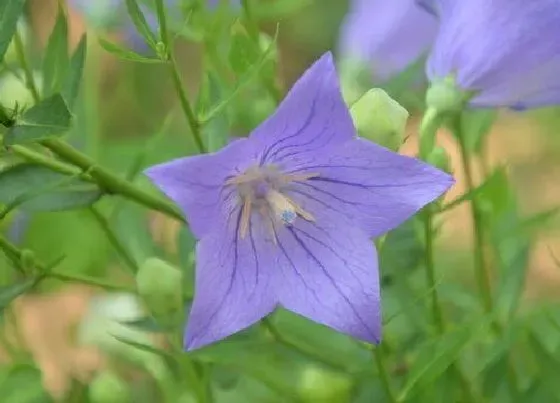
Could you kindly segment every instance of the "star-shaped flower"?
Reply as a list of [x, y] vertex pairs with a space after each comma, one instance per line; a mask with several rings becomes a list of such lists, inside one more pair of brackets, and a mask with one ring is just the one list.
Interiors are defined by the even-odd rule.
[[310, 67], [293, 87], [277, 110], [247, 138], [234, 141], [218, 152], [179, 159], [149, 168], [145, 173], [162, 191], [182, 208], [198, 241], [195, 294], [185, 339], [186, 349], [198, 348], [226, 337], [255, 323], [279, 306], [367, 342], [379, 342], [381, 333], [380, 296], [376, 250], [371, 239], [391, 230], [448, 189], [454, 181], [450, 176], [416, 159], [399, 155], [357, 136], [351, 117], [341, 95], [332, 56], [328, 52]]

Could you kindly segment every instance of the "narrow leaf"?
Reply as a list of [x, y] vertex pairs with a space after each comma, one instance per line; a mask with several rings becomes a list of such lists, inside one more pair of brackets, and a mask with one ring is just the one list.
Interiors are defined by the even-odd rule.
[[43, 93], [46, 97], [56, 92], [60, 91], [66, 78], [69, 66], [68, 51], [68, 27], [65, 12], [61, 5], [59, 4], [57, 18], [54, 27], [49, 37], [43, 61], [42, 71], [43, 73]]
[[37, 284], [38, 280], [37, 278], [32, 278], [7, 286], [0, 287], [0, 313], [14, 300], [21, 295], [28, 291]]
[[0, 62], [2, 62], [5, 54], [17, 29], [17, 24], [25, 4], [25, 0], [2, 0], [0, 3]]
[[155, 36], [147, 22], [145, 17], [136, 0], [126, 0], [126, 4], [128, 12], [138, 32], [146, 41], [154, 50], [157, 41]]
[[132, 51], [114, 43], [108, 41], [104, 39], [100, 38], [99, 41], [100, 45], [107, 51], [115, 55], [119, 58], [124, 60], [145, 63], [166, 63], [160, 59], [146, 57]]
[[87, 37], [84, 33], [79, 43], [70, 60], [69, 72], [64, 84], [62, 94], [68, 106], [72, 108], [79, 91], [80, 85], [82, 80], [84, 67], [86, 58], [87, 46]]
[[71, 128], [72, 116], [63, 98], [60, 94], [56, 94], [48, 98], [43, 100], [26, 111], [8, 131], [4, 139], [4, 144], [8, 146], [10, 145], [31, 142], [35, 142], [47, 137], [61, 135]]
[[57, 211], [82, 208], [90, 205], [98, 200], [102, 195], [100, 189], [95, 185], [82, 181], [78, 178], [57, 173], [41, 165], [24, 163], [12, 167], [0, 173], [0, 202], [9, 206], [17, 204], [19, 208], [29, 211]]

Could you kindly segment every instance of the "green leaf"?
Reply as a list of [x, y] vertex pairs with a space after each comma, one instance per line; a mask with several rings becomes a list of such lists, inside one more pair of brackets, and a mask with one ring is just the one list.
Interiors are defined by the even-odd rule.
[[555, 401], [560, 401], [560, 391], [558, 388], [558, 375], [560, 372], [560, 358], [558, 348], [551, 350], [545, 346], [543, 342], [540, 339], [540, 335], [536, 334], [533, 329], [528, 335], [528, 340], [534, 353], [539, 366], [539, 380], [551, 392], [555, 394]]
[[17, 29], [17, 24], [24, 7], [26, 0], [2, 0], [0, 3], [0, 62], [2, 62], [5, 54]]
[[67, 76], [69, 66], [68, 49], [68, 27], [65, 12], [61, 5], [59, 4], [57, 17], [55, 25], [49, 37], [43, 60], [42, 73], [43, 71], [43, 92], [44, 96], [49, 96], [61, 90]]
[[240, 24], [234, 25], [231, 41], [231, 45], [228, 57], [231, 68], [237, 75], [241, 75], [245, 73], [254, 65], [258, 62], [260, 54], [260, 50], [252, 39]]
[[53, 400], [43, 387], [43, 381], [41, 371], [33, 365], [27, 364], [17, 364], [4, 371], [0, 375], [0, 395], [3, 403], [51, 403]]
[[79, 43], [70, 60], [69, 72], [66, 79], [63, 87], [62, 94], [68, 106], [72, 108], [79, 91], [80, 85], [82, 80], [84, 67], [86, 58], [87, 46], [87, 37], [85, 33], [81, 38]]
[[4, 139], [4, 144], [8, 146], [15, 144], [19, 144], [38, 141], [51, 136], [60, 136], [70, 129], [72, 120], [72, 116], [63, 98], [60, 94], [56, 94], [48, 98], [44, 99], [23, 113], [14, 126], [10, 127]]
[[121, 321], [120, 323], [126, 326], [139, 330], [150, 333], [165, 333], [171, 329], [166, 329], [161, 326], [153, 317], [147, 317], [129, 321]]
[[21, 295], [25, 293], [35, 286], [38, 280], [36, 278], [32, 278], [7, 286], [0, 287], [0, 313], [14, 300]]
[[129, 61], [145, 63], [166, 63], [160, 59], [156, 58], [152, 58], [146, 57], [132, 51], [112, 42], [106, 40], [102, 38], [99, 38], [99, 44], [108, 52], [113, 54], [121, 59]]
[[148, 44], [154, 50], [157, 40], [154, 34], [150, 28], [136, 0], [126, 0], [126, 4], [128, 12], [139, 34], [145, 39]]
[[399, 397], [398, 401], [404, 401], [408, 398], [433, 382], [452, 364], [457, 361], [463, 349], [480, 335], [485, 333], [485, 328], [489, 322], [488, 317], [473, 323], [468, 323], [433, 340], [428, 341], [420, 348], [420, 352], [410, 369], [407, 381]]
[[29, 211], [58, 211], [82, 208], [91, 205], [101, 197], [102, 193], [97, 186], [73, 177], [55, 172], [41, 165], [27, 163], [23, 163], [14, 166], [0, 173], [0, 202], [9, 206], [15, 204], [20, 208]]

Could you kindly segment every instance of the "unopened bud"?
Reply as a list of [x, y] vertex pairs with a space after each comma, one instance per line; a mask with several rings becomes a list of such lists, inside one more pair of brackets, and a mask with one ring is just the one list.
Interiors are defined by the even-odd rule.
[[299, 386], [299, 394], [303, 402], [310, 403], [314, 403], [318, 402], [325, 403], [339, 403], [350, 402], [351, 398], [351, 393], [352, 383], [349, 378], [341, 374], [313, 367], [306, 367], [301, 375], [301, 380]]
[[426, 94], [426, 103], [428, 107], [434, 109], [439, 113], [448, 113], [446, 112], [456, 113], [461, 111], [469, 100], [474, 94], [473, 92], [465, 91], [459, 88], [456, 83], [454, 77], [450, 76], [442, 79], [435, 79], [430, 85]]
[[155, 316], [169, 316], [174, 314], [181, 310], [183, 305], [182, 296], [182, 287], [183, 277], [182, 273], [179, 269], [160, 259], [156, 258], [149, 258], [143, 264], [136, 275], [136, 281], [138, 292], [147, 306]]
[[89, 401], [92, 403], [129, 403], [131, 400], [130, 392], [127, 385], [119, 376], [112, 372], [108, 371], [103, 371], [96, 376], [90, 384], [88, 392], [89, 396]]
[[389, 96], [386, 92], [381, 89], [374, 88], [368, 91], [351, 106], [350, 111], [354, 124], [359, 135], [396, 152], [404, 142], [406, 123], [409, 115], [407, 110]]
[[444, 148], [435, 146], [430, 153], [427, 159], [427, 162], [436, 167], [448, 173], [451, 173], [450, 160], [449, 156], [447, 152]]
[[341, 90], [345, 101], [348, 105], [352, 105], [357, 100], [371, 87], [372, 79], [372, 73], [369, 64], [350, 58], [345, 58], [339, 63], [338, 68], [341, 85]]

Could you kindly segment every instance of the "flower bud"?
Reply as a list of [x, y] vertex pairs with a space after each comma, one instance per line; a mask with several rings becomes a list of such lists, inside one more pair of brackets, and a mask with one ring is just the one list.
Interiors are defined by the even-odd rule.
[[449, 156], [447, 152], [444, 148], [440, 147], [434, 147], [427, 158], [427, 162], [436, 167], [448, 173], [451, 173], [450, 160]]
[[[0, 78], [0, 104], [7, 109], [12, 110], [16, 108], [16, 104], [20, 108], [29, 108], [34, 102], [32, 94], [25, 84], [25, 76], [22, 70], [18, 70], [16, 75], [22, 78], [21, 80], [13, 74], [6, 75]], [[34, 71], [33, 76], [38, 92], [42, 85], [42, 74]]]
[[103, 371], [96, 376], [90, 384], [88, 389], [89, 401], [92, 403], [129, 403], [131, 400], [130, 391], [126, 383], [114, 373], [109, 371]]
[[386, 92], [381, 89], [374, 88], [368, 91], [351, 106], [350, 111], [354, 124], [359, 135], [387, 148], [395, 151], [399, 149], [403, 143], [407, 119], [409, 115], [407, 110], [389, 96]]
[[320, 402], [323, 403], [339, 403], [350, 402], [351, 398], [351, 391], [352, 383], [349, 378], [341, 374], [317, 368], [318, 367], [309, 366], [302, 371], [299, 387], [299, 394], [303, 402], [312, 403]]
[[149, 258], [143, 264], [136, 275], [136, 281], [138, 292], [147, 306], [155, 316], [169, 316], [174, 314], [183, 309], [182, 290], [183, 275], [181, 271], [177, 268], [162, 260], [157, 258]]
[[348, 105], [352, 105], [357, 100], [371, 87], [371, 69], [369, 65], [365, 63], [349, 58], [347, 58], [342, 60], [338, 67], [343, 98]]
[[113, 355], [119, 356], [125, 359], [143, 364], [152, 358], [153, 354], [139, 349], [123, 342], [120, 339], [150, 346], [154, 346], [154, 341], [151, 335], [145, 331], [134, 328], [125, 323], [137, 321], [145, 317], [141, 304], [135, 295], [126, 293], [114, 293], [96, 296], [91, 299], [85, 316], [79, 325], [77, 337], [80, 344], [95, 346], [104, 352]]
[[426, 103], [428, 108], [434, 109], [440, 113], [445, 112], [449, 112], [456, 113], [462, 110], [467, 102], [474, 94], [470, 92], [462, 90], [458, 87], [453, 77], [450, 76], [445, 78], [436, 80], [433, 81], [427, 91], [426, 96]]

